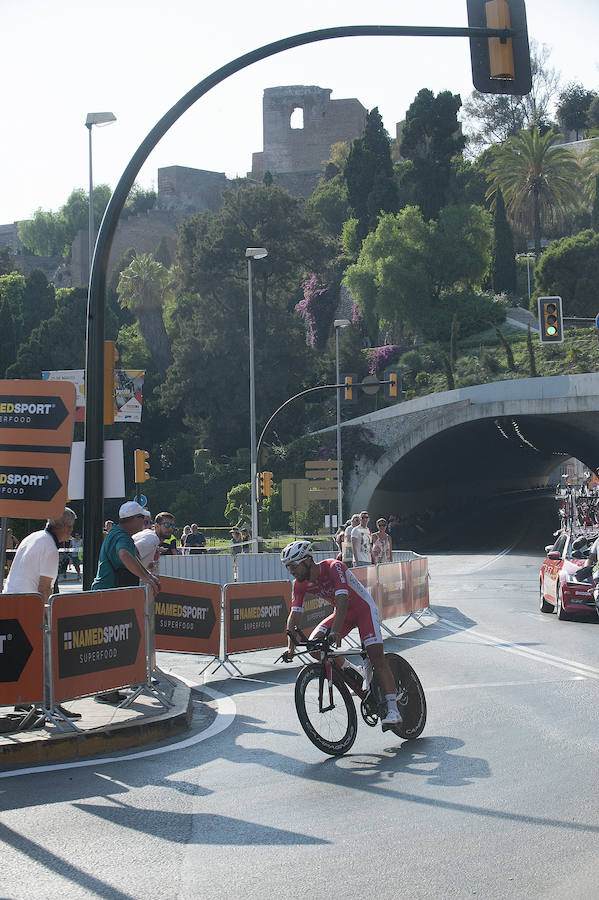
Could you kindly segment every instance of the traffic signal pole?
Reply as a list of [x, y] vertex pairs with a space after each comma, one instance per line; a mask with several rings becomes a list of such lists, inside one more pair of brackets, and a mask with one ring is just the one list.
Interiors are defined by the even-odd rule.
[[105, 211], [98, 235], [91, 265], [88, 296], [85, 377], [86, 395], [85, 438], [85, 460], [83, 574], [83, 586], [87, 591], [94, 576], [102, 541], [104, 460], [103, 455], [104, 313], [109, 258], [120, 215], [130, 191], [144, 163], [162, 138], [178, 120], [195, 102], [229, 77], [255, 63], [296, 47], [343, 37], [376, 36], [412, 36], [510, 39], [519, 35], [514, 29], [479, 27], [458, 28], [385, 25], [361, 25], [336, 27], [307, 32], [285, 38], [247, 53], [219, 68], [189, 91], [161, 118], [144, 139], [124, 170]]

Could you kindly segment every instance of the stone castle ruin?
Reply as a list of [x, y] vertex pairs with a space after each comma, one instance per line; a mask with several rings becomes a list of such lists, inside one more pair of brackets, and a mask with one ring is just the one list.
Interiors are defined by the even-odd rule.
[[[274, 182], [296, 196], [309, 197], [317, 184], [333, 144], [339, 142], [349, 142], [363, 134], [367, 111], [357, 99], [330, 100], [331, 90], [313, 86], [294, 85], [266, 88], [263, 97], [263, 150], [253, 153], [249, 179], [261, 183], [269, 172]], [[116, 265], [126, 250], [132, 247], [139, 253], [153, 253], [164, 236], [173, 260], [176, 255], [177, 234], [180, 223], [202, 211], [219, 211], [223, 190], [236, 184], [222, 173], [174, 165], [158, 169], [156, 206], [145, 213], [121, 220], [115, 233], [109, 266]], [[70, 264], [58, 259], [43, 259], [27, 252], [18, 238], [17, 222], [0, 226], [0, 246], [10, 246], [19, 267], [25, 274], [35, 267], [41, 268], [57, 286], [86, 285], [89, 279], [87, 230], [79, 232], [73, 244]]]

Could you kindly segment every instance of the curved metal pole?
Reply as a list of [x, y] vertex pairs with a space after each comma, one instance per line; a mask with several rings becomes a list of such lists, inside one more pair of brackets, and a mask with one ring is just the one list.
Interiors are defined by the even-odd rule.
[[266, 423], [257, 442], [257, 456], [259, 459], [259, 453], [262, 441], [269, 426], [278, 413], [294, 400], [307, 394], [315, 391], [345, 387], [345, 384], [326, 384], [307, 389], [300, 392], [287, 399], [270, 417]]
[[183, 113], [207, 92], [230, 76], [257, 62], [292, 48], [340, 37], [375, 36], [411, 36], [510, 37], [513, 33], [508, 29], [422, 27], [402, 26], [365, 25], [337, 27], [308, 32], [285, 38], [245, 54], [223, 66], [199, 83], [180, 99], [158, 122], [142, 142], [125, 169], [107, 206], [96, 241], [90, 276], [87, 317], [86, 359], [85, 482], [83, 568], [84, 589], [88, 589], [93, 578], [102, 540], [103, 498], [103, 440], [104, 302], [109, 256], [119, 217], [127, 197], [142, 166], [156, 145]]

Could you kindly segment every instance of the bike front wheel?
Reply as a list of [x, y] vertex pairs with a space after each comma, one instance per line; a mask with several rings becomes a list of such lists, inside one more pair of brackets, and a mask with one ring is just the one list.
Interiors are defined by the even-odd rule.
[[295, 688], [295, 704], [300, 723], [310, 741], [320, 750], [328, 755], [339, 756], [347, 752], [354, 743], [357, 732], [357, 715], [352, 695], [339, 674], [333, 672], [332, 703], [327, 680], [323, 686], [323, 707], [331, 707], [321, 712], [319, 697], [319, 688], [322, 666], [315, 663], [305, 666], [299, 673]]
[[422, 732], [426, 723], [427, 710], [425, 694], [417, 674], [408, 662], [399, 655], [392, 653], [386, 653], [385, 656], [389, 664], [396, 684], [398, 709], [402, 717], [402, 724], [391, 730], [399, 736], [408, 740], [417, 738]]

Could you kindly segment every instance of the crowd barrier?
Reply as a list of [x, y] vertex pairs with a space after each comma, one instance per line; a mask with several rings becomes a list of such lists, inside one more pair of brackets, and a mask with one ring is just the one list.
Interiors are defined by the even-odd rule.
[[[153, 602], [147, 588], [137, 587], [53, 595], [46, 607], [40, 594], [0, 595], [0, 705], [40, 704], [47, 717], [60, 727], [77, 728], [56, 710], [59, 703], [110, 690], [135, 687], [126, 702], [130, 704], [141, 691], [155, 695], [166, 707], [170, 704], [152, 684], [156, 650], [199, 654], [211, 657], [208, 664], [226, 665], [230, 654], [284, 646], [286, 642], [286, 623], [291, 604], [291, 582], [285, 578], [259, 582], [217, 584], [162, 575], [161, 592]], [[382, 621], [423, 612], [429, 605], [427, 559], [413, 555], [413, 559], [352, 569], [353, 574], [366, 586], [377, 602]], [[301, 627], [308, 632], [332, 611], [332, 606], [320, 598], [307, 595]]]

